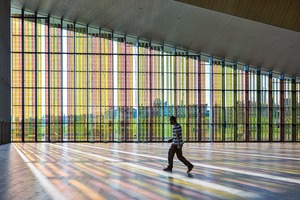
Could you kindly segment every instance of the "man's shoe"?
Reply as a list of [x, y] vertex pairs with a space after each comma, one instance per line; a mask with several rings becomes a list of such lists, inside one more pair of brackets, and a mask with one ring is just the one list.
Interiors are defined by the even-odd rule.
[[172, 169], [168, 167], [166, 168], [164, 168], [163, 171], [170, 172], [172, 172]]
[[188, 168], [187, 174], [188, 172], [189, 174], [190, 170], [191, 172], [194, 166], [193, 165], [189, 167]]

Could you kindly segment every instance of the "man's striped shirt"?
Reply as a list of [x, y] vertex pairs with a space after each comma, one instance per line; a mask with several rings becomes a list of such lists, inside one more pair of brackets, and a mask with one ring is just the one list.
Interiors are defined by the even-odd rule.
[[183, 144], [182, 135], [182, 129], [180, 124], [176, 124], [174, 125], [173, 126], [173, 143], [174, 145], [178, 145], [177, 134], [176, 135], [177, 131], [179, 133], [180, 143], [181, 144]]

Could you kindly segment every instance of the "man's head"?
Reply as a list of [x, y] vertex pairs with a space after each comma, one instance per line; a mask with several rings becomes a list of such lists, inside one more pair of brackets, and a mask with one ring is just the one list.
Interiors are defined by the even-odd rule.
[[176, 117], [175, 116], [171, 116], [170, 119], [170, 124], [172, 125], [176, 124]]

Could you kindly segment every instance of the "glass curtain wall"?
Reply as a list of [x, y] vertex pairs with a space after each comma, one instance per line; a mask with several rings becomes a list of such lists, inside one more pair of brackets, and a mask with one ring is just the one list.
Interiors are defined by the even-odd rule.
[[102, 29], [15, 9], [12, 9], [11, 25], [12, 41], [12, 141], [39, 142], [74, 141], [79, 142], [94, 141], [105, 142], [109, 141], [124, 142], [132, 142], [165, 141], [172, 137], [172, 127], [169, 123], [169, 117], [174, 114], [182, 126], [184, 140], [190, 141], [300, 141], [300, 105], [299, 80], [269, 71], [196, 53], [183, 49]]

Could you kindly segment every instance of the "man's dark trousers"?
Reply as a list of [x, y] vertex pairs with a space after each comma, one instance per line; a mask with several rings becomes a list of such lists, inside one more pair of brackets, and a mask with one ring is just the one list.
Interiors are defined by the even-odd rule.
[[177, 148], [177, 145], [172, 144], [169, 150], [168, 155], [168, 160], [169, 164], [168, 168], [172, 169], [173, 167], [173, 159], [176, 152], [176, 154], [179, 160], [183, 163], [188, 167], [191, 167], [192, 165], [182, 154], [182, 146], [183, 146], [182, 144], [180, 149]]

